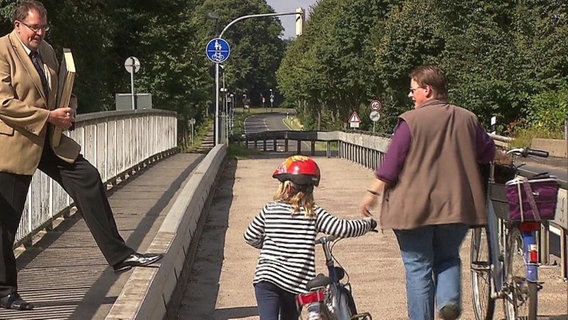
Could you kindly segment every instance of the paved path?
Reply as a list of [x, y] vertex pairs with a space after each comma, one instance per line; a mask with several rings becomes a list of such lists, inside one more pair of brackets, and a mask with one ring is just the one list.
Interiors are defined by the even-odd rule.
[[[0, 309], [0, 319], [75, 319], [79, 320], [92, 319], [104, 319], [132, 272], [126, 272], [117, 276], [107, 264], [95, 243], [83, 220], [77, 214], [60, 222], [54, 230], [43, 234], [42, 238], [18, 256], [19, 278], [19, 291], [24, 298], [37, 306], [34, 310], [25, 312]], [[162, 222], [170, 201], [204, 155], [198, 154], [177, 154], [145, 169], [114, 189], [109, 197], [121, 235], [130, 246], [142, 252], [146, 250]]]
[[[195, 263], [177, 319], [199, 320], [258, 319], [252, 284], [252, 280], [258, 251], [244, 243], [242, 235], [247, 225], [265, 203], [270, 201], [278, 183], [270, 177], [273, 171], [286, 155], [275, 155], [263, 154], [252, 160], [230, 161], [226, 167], [209, 211], [199, 247]], [[374, 320], [381, 319], [389, 320], [407, 319], [404, 280], [404, 272], [395, 238], [392, 232], [387, 230], [378, 234], [368, 234], [359, 238], [341, 240], [333, 252], [349, 273], [359, 311], [371, 311]], [[337, 216], [348, 218], [358, 218], [357, 206], [373, 176], [371, 171], [346, 160], [319, 157], [315, 159], [322, 169], [322, 180], [315, 192], [316, 202]], [[544, 288], [540, 293], [539, 310], [540, 320], [568, 320], [568, 284], [561, 279], [559, 267], [545, 266], [540, 269], [541, 278], [545, 281]], [[462, 319], [473, 319], [471, 300], [469, 265], [469, 237], [462, 248], [463, 266], [463, 289], [464, 311]], [[318, 250], [318, 269], [323, 272], [322, 250]], [[502, 319], [502, 309], [499, 303], [495, 319]]]

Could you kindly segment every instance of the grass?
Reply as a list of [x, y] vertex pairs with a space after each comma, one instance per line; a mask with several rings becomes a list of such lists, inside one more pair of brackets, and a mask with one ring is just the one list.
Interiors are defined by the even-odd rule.
[[532, 143], [533, 138], [554, 139], [563, 139], [563, 132], [550, 132], [545, 129], [535, 127], [531, 127], [531, 128], [520, 130], [517, 133], [516, 138], [515, 136], [511, 145], [515, 147], [530, 147]]
[[207, 118], [205, 122], [195, 130], [193, 139], [193, 143], [188, 143], [184, 146], [182, 146], [182, 152], [189, 153], [195, 152], [201, 146], [202, 142], [210, 131], [212, 130], [213, 126], [213, 119]]

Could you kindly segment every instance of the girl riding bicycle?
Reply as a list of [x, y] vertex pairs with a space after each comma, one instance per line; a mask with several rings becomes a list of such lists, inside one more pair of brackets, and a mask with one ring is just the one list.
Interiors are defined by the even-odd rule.
[[295, 155], [285, 160], [274, 172], [272, 176], [281, 182], [272, 202], [267, 203], [249, 225], [244, 235], [245, 242], [256, 248], [261, 249], [253, 282], [260, 320], [296, 320], [300, 316], [296, 304], [295, 295], [307, 292], [306, 285], [309, 280], [315, 277], [315, 237], [320, 232], [341, 237], [352, 237], [361, 236], [376, 227], [376, 222], [370, 218], [350, 220], [337, 218], [314, 203], [313, 188], [319, 185], [320, 177], [320, 170], [316, 162], [308, 157]]

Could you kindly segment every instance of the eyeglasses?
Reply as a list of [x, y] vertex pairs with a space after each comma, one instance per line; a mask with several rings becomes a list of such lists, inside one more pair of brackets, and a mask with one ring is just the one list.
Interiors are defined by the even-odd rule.
[[31, 26], [22, 21], [18, 21], [32, 31], [37, 34], [38, 33], [42, 30], [46, 33], [50, 30], [50, 27], [47, 25], [40, 26], [36, 25], [35, 26]]
[[410, 93], [414, 94], [415, 91], [422, 88], [423, 90], [423, 87], [418, 87], [416, 88], [411, 88], [409, 89]]

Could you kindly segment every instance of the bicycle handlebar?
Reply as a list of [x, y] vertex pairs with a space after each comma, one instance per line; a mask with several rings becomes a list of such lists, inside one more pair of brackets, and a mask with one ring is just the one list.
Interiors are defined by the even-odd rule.
[[323, 236], [317, 239], [316, 239], [315, 243], [318, 244], [325, 244], [325, 243], [334, 241], [340, 238], [334, 235], [325, 235], [327, 236]]
[[[325, 235], [318, 238], [315, 240], [315, 244], [324, 244], [326, 243], [335, 241], [343, 238], [338, 236], [332, 235]], [[377, 232], [379, 231], [374, 228], [369, 231], [370, 232]]]
[[549, 156], [549, 152], [547, 151], [528, 148], [513, 148], [515, 149], [511, 149], [506, 152], [508, 154], [515, 154], [524, 157], [526, 157], [530, 155], [532, 156], [536, 156], [545, 158]]

